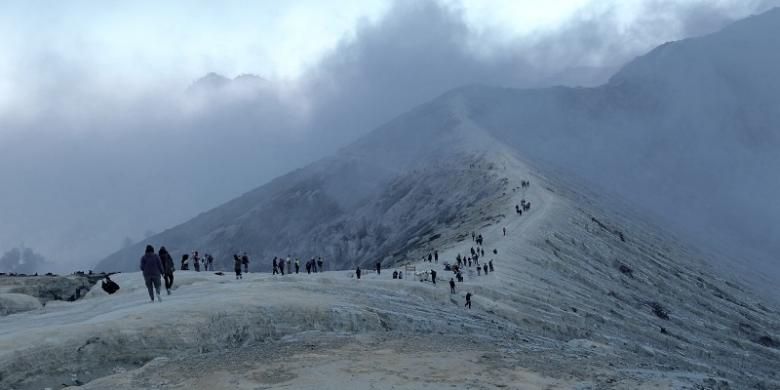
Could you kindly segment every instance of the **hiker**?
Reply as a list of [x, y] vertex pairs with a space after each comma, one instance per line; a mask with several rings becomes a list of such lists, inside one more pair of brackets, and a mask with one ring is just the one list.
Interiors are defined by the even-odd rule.
[[493, 259], [489, 260], [488, 264], [489, 266], [489, 270], [490, 272], [494, 272], [493, 264], [492, 260]]
[[475, 232], [472, 231], [471, 233], [472, 241], [476, 241], [475, 240], [476, 235]]
[[503, 236], [506, 236], [506, 227], [503, 227], [502, 231], [503, 229]]
[[456, 275], [456, 277], [458, 281], [458, 282], [462, 283], [464, 280], [463, 276], [461, 272], [458, 272]]
[[316, 273], [318, 272], [317, 267], [317, 262], [315, 258], [313, 256], [312, 259], [311, 258], [313, 272]]
[[377, 262], [376, 265], [376, 271], [378, 275], [381, 274], [381, 262]]
[[116, 283], [110, 279], [110, 275], [106, 275], [105, 281], [103, 281], [101, 286], [103, 290], [107, 292], [110, 295], [114, 294], [120, 288], [117, 283]]
[[516, 212], [518, 215], [522, 215], [522, 210], [521, 210], [519, 205], [516, 205]]
[[485, 255], [484, 248], [481, 248], [480, 250], [481, 256], [484, 256]]
[[324, 267], [323, 269], [324, 263], [324, 262], [322, 258], [320, 257], [318, 257], [317, 264], [318, 262], [318, 267], [320, 271], [320, 272], [324, 272]]
[[477, 238], [477, 241], [478, 245], [482, 246], [483, 244], [483, 237], [480, 233]]
[[481, 274], [481, 267], [477, 266], [476, 268], [478, 276], [482, 275]]
[[181, 265], [180, 269], [183, 270], [189, 270], [189, 263], [188, 265], [189, 254], [183, 254], [182, 257], [181, 261]]
[[284, 259], [280, 258], [279, 258], [278, 262], [278, 266], [280, 274], [283, 276], [285, 275], [285, 263]]
[[194, 250], [192, 260], [193, 258], [193, 265], [196, 272], [200, 272], [200, 260], [199, 255], [197, 251], [195, 251]]
[[163, 269], [163, 274], [165, 285], [166, 290], [168, 295], [172, 294], [170, 290], [173, 284], [174, 276], [173, 278], [173, 273], [175, 269], [174, 263], [172, 258], [165, 247], [163, 245], [159, 250], [158, 255], [162, 263]]
[[470, 249], [470, 250], [472, 257], [475, 255], [475, 250], [472, 246]]
[[278, 272], [277, 256], [273, 258], [272, 269], [272, 275], [276, 275]]
[[161, 302], [160, 292], [161, 280], [161, 276], [163, 273], [163, 267], [159, 256], [154, 253], [154, 249], [151, 245], [147, 245], [144, 256], [140, 259], [140, 266], [151, 301], [154, 302], [154, 290], [156, 290], [157, 300]]
[[438, 252], [436, 249], [434, 252], [434, 259], [437, 264], [438, 262]]
[[471, 267], [472, 266], [472, 262], [470, 257], [468, 260], [468, 267]]
[[236, 276], [236, 280], [242, 279], [242, 267], [243, 259], [238, 256], [238, 254], [234, 254], [234, 269]]
[[393, 280], [394, 279], [397, 279], [398, 277], [398, 272], [399, 271], [395, 270], [392, 275]]
[[214, 271], [213, 262], [214, 259], [212, 255], [211, 254], [207, 254], [206, 256], [207, 266], [207, 270]]
[[433, 258], [432, 254], [430, 252], [428, 255], [428, 262], [432, 262]]
[[486, 276], [487, 276], [488, 272], [488, 265], [486, 264], [483, 265], [483, 270]]
[[430, 274], [431, 276], [432, 282], [435, 286], [436, 282], [436, 276], [437, 274], [435, 270], [431, 270]]
[[464, 307], [468, 307], [466, 308], [471, 309], [471, 298], [472, 294], [469, 292], [468, 291], [465, 297], [466, 301]]
[[249, 258], [246, 252], [244, 252], [242, 258], [241, 256], [241, 261], [243, 265], [244, 269], [244, 273], [248, 273], [249, 259]]
[[360, 279], [361, 277], [361, 270], [359, 266], [356, 269], [356, 275], [357, 279]]
[[295, 273], [298, 274], [299, 272], [300, 266], [300, 262], [298, 258], [296, 258], [295, 263]]
[[398, 273], [398, 279], [403, 279], [403, 273], [404, 272], [400, 271]]
[[451, 294], [454, 294], [455, 292], [455, 282], [453, 278], [450, 279], [449, 283], [451, 291]]
[[287, 266], [288, 274], [292, 274], [292, 264], [291, 259], [288, 255], [287, 262]]
[[311, 274], [311, 260], [310, 260], [306, 262], [305, 266], [307, 273], [307, 274]]

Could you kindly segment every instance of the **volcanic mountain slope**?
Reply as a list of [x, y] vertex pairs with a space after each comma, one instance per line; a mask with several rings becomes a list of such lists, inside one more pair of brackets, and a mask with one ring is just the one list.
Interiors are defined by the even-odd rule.
[[[269, 269], [272, 256], [325, 257], [328, 269], [341, 269], [382, 260], [388, 265], [399, 259], [397, 251], [405, 243], [418, 244], [430, 238], [429, 233], [459, 219], [467, 206], [486, 202], [499, 193], [495, 176], [477, 177], [453, 162], [489, 155], [498, 147], [517, 151], [531, 161], [571, 173], [604, 193], [614, 193], [632, 202], [659, 222], [697, 239], [699, 244], [743, 259], [729, 262], [769, 283], [780, 279], [779, 269], [767, 260], [778, 247], [777, 222], [780, 218], [780, 185], [775, 176], [780, 167], [780, 99], [775, 91], [780, 90], [780, 8], [739, 22], [709, 36], [665, 44], [624, 67], [606, 85], [593, 88], [557, 88], [526, 90], [484, 87], [463, 87], [396, 119], [328, 159], [282, 177], [227, 204], [150, 239], [156, 245], [164, 244], [177, 253], [199, 250], [214, 253], [221, 265], [229, 269], [231, 254], [247, 250], [254, 259], [252, 269]], [[107, 257], [97, 268], [103, 270], [134, 270], [145, 241]]]
[[[232, 254], [247, 251], [255, 261], [250, 265], [253, 270], [270, 270], [272, 257], [298, 256], [304, 261], [313, 256], [324, 256], [327, 269], [341, 269], [383, 261], [389, 265], [402, 258], [404, 248], [435, 240], [432, 233], [438, 227], [449, 226], [475, 205], [488, 203], [499, 196], [506, 185], [495, 172], [468, 170], [469, 164], [498, 147], [490, 135], [472, 126], [460, 105], [460, 96], [456, 94], [423, 106], [381, 128], [332, 157], [279, 178], [226, 204], [149, 239], [155, 245], [164, 245], [174, 254], [196, 251], [213, 253], [220, 269], [232, 269]], [[143, 242], [112, 255], [98, 265], [97, 269], [135, 270]]]
[[[122, 289], [113, 297], [96, 288], [82, 301], [47, 305], [44, 309], [0, 318], [0, 388], [31, 389], [80, 384], [82, 389], [191, 389], [279, 387], [321, 389], [366, 388], [471, 388], [630, 389], [651, 388], [702, 389], [780, 388], [776, 365], [780, 355], [780, 314], [770, 305], [761, 304], [739, 284], [713, 276], [700, 255], [608, 199], [595, 198], [583, 189], [529, 167], [508, 150], [500, 147], [438, 165], [438, 173], [424, 174], [429, 178], [451, 174], [475, 189], [500, 185], [500, 191], [462, 209], [454, 220], [435, 224], [430, 237], [441, 236], [396, 249], [417, 271], [437, 269], [439, 283], [420, 282], [404, 267], [404, 280], [393, 280], [387, 267], [380, 275], [366, 269], [358, 281], [351, 270], [287, 276], [253, 273], [238, 281], [231, 275], [177, 271], [174, 293], [159, 304], [150, 304], [139, 273], [114, 275]], [[477, 247], [468, 233], [475, 230], [485, 237], [483, 262], [493, 260], [494, 272], [479, 275], [474, 267], [466, 267], [453, 295], [446, 283], [453, 275], [442, 266]], [[435, 248], [439, 252], [438, 264], [417, 260]], [[520, 217], [513, 207], [525, 198], [533, 206]], [[473, 293], [473, 309], [463, 308], [465, 292]], [[530, 189], [519, 188], [522, 180], [531, 180]], [[609, 210], [599, 205], [614, 204]]]

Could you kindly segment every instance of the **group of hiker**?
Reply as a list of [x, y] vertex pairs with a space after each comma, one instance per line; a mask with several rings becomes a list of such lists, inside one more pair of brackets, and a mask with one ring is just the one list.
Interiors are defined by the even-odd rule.
[[[300, 260], [297, 256], [294, 261], [289, 254], [286, 259], [279, 257], [274, 257], [272, 261], [272, 274], [274, 275], [278, 274], [285, 275], [285, 269], [288, 274], [293, 274], [293, 267], [295, 274], [299, 274], [301, 265]], [[313, 257], [304, 264], [307, 274], [322, 272], [324, 272], [324, 260], [320, 257]]]
[[181, 263], [180, 270], [190, 270], [190, 259], [192, 262], [192, 266], [196, 272], [200, 272], [202, 267], [204, 271], [214, 271], [214, 267], [213, 265], [214, 259], [212, 255], [207, 253], [201, 257], [198, 251], [194, 251], [190, 254], [183, 254], [181, 259]]

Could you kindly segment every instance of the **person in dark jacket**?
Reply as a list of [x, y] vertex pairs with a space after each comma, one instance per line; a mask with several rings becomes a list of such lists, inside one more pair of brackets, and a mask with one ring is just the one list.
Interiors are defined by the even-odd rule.
[[275, 257], [273, 258], [272, 267], [272, 275], [276, 275], [278, 272], [278, 268], [277, 257]]
[[483, 264], [483, 271], [485, 275], [487, 275], [489, 271], [488, 270], [488, 264]]
[[434, 259], [437, 264], [438, 262], [438, 252], [436, 249], [434, 252]]
[[357, 279], [360, 279], [361, 277], [361, 270], [359, 266], [356, 269], [356, 275]]
[[320, 272], [324, 272], [324, 262], [322, 258], [320, 257], [318, 257], [317, 263], [319, 271]]
[[241, 261], [243, 265], [244, 269], [244, 273], [248, 273], [249, 259], [249, 258], [246, 252], [244, 252], [242, 258], [241, 256]]
[[465, 306], [466, 307], [469, 309], [471, 309], [471, 298], [472, 294], [469, 292], [468, 291], [465, 297], [466, 301]]
[[242, 267], [243, 259], [239, 258], [238, 254], [234, 254], [234, 270], [236, 275], [236, 279], [242, 279]]
[[164, 246], [160, 247], [158, 256], [159, 256], [162, 263], [163, 269], [163, 276], [167, 293], [168, 295], [172, 294], [170, 290], [173, 284], [174, 278], [173, 274], [175, 270], [174, 262], [171, 256], [167, 250]]
[[181, 260], [181, 265], [180, 270], [189, 270], [189, 266], [188, 262], [189, 258], [189, 254], [183, 254]]
[[454, 294], [455, 292], [455, 282], [453, 278], [450, 279], [449, 283], [451, 290], [451, 294]]
[[435, 286], [436, 282], [436, 278], [437, 274], [435, 270], [431, 270], [431, 273], [430, 273], [432, 280], [432, 282]]
[[376, 265], [376, 271], [378, 275], [381, 274], [381, 262], [377, 262]]
[[151, 245], [147, 245], [144, 256], [141, 258], [140, 265], [148, 292], [149, 295], [152, 302], [154, 302], [154, 290], [156, 290], [157, 300], [161, 302], [160, 292], [161, 280], [161, 276], [163, 273], [163, 267], [159, 256], [154, 253], [154, 249]]

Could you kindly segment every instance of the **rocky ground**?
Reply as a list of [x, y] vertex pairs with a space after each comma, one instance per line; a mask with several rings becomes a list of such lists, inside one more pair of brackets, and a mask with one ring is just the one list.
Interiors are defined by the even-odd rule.
[[[403, 280], [393, 280], [387, 268], [379, 275], [367, 269], [358, 281], [351, 270], [284, 276], [253, 272], [237, 282], [231, 274], [176, 272], [176, 289], [160, 303], [150, 303], [138, 272], [115, 276], [122, 289], [112, 297], [95, 287], [79, 302], [52, 302], [37, 310], [0, 318], [0, 389], [75, 388], [110, 389], [415, 388], [608, 389], [778, 389], [780, 316], [774, 308], [756, 299], [747, 288], [709, 272], [699, 254], [626, 213], [609, 212], [583, 193], [559, 185], [506, 154], [486, 165], [477, 165], [470, 169], [489, 170], [505, 183], [504, 193], [469, 209], [470, 213], [438, 231], [439, 263], [420, 262], [433, 246], [419, 245], [409, 251], [407, 263], [419, 270], [438, 269], [440, 283], [418, 282], [407, 272]], [[454, 295], [445, 284], [452, 276], [441, 264], [477, 246], [466, 233], [475, 230], [485, 236], [485, 260], [493, 259], [496, 271], [484, 276], [467, 267]], [[514, 215], [514, 205], [528, 199], [534, 206], [522, 216]], [[474, 293], [472, 310], [463, 308], [465, 292]], [[531, 180], [531, 189], [518, 189], [520, 180]]]

